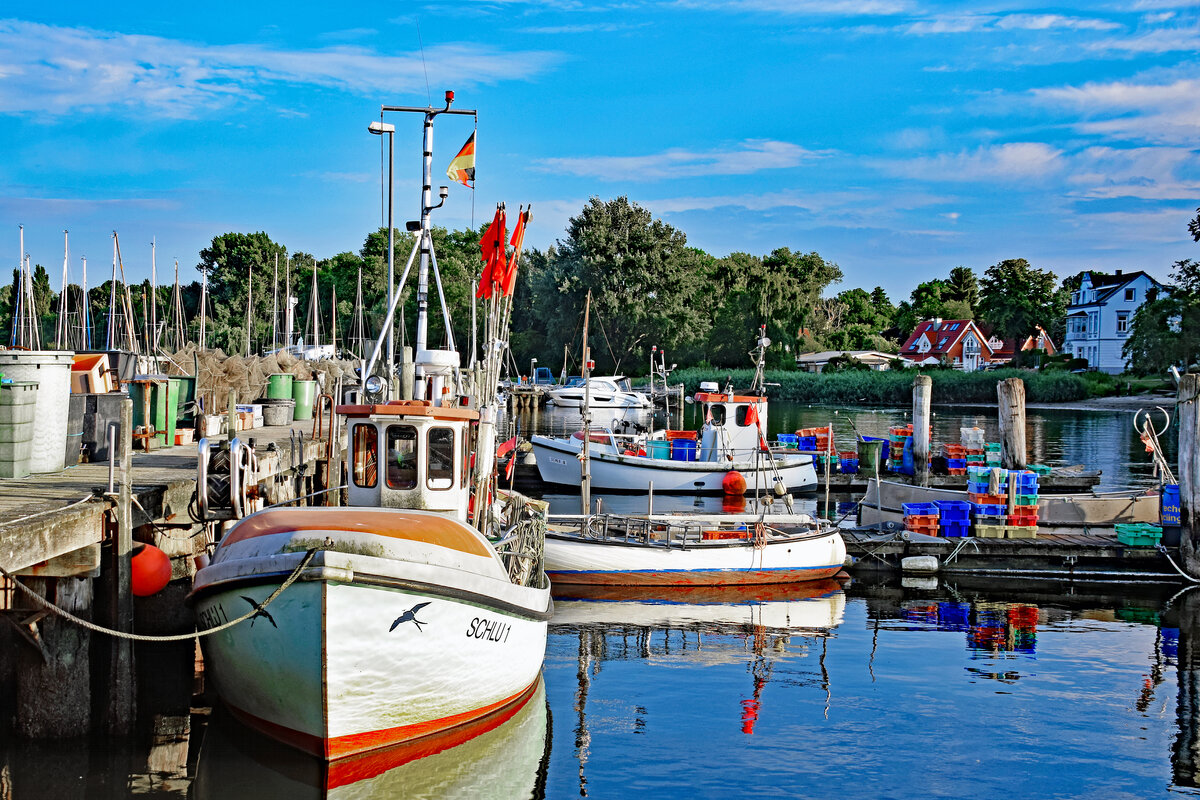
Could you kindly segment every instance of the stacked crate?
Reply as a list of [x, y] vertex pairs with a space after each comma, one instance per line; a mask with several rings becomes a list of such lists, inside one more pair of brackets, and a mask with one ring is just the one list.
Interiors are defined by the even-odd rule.
[[984, 450], [985, 465], [991, 467], [1001, 467], [1001, 443], [984, 443]]
[[859, 463], [857, 451], [843, 451], [838, 454], [840, 471], [845, 474], [857, 474]]
[[903, 426], [893, 426], [889, 428], [889, 458], [893, 471], [899, 471], [896, 467], [903, 464], [903, 458], [905, 447], [909, 439], [911, 439], [913, 430], [911, 424]]
[[937, 536], [939, 532], [939, 509], [935, 503], [903, 503], [902, 507], [906, 530], [932, 536]]
[[947, 472], [951, 475], [965, 475], [967, 466], [966, 455], [966, 448], [960, 444], [946, 443], [942, 445], [942, 454], [947, 463]]
[[990, 493], [990, 481], [993, 471], [986, 466], [972, 465], [967, 467], [968, 483], [968, 499], [972, 506], [972, 513], [975, 536], [981, 538], [1004, 538], [1006, 534], [1007, 494], [1007, 473], [999, 472], [999, 485], [997, 493]]
[[966, 466], [984, 466], [984, 430], [977, 427], [961, 427], [960, 432], [960, 438]]
[[1162, 536], [1162, 527], [1147, 523], [1130, 523], [1128, 524], [1116, 524], [1115, 527], [1119, 543], [1126, 546], [1141, 547], [1153, 547], [1160, 544]]
[[1012, 507], [1007, 519], [1006, 537], [1011, 539], [1022, 538], [1036, 538], [1038, 522], [1038, 475], [1031, 471], [1013, 471], [1008, 474], [1008, 486], [1012, 501]]
[[1050, 475], [1052, 471], [1052, 468], [1048, 466], [1039, 464], [1027, 464], [1027, 469], [1035, 473], [1040, 477], [1045, 477]]
[[798, 429], [795, 433], [798, 438], [798, 449], [815, 453], [814, 462], [821, 471], [830, 471], [831, 465], [836, 463], [838, 459], [831, 426]]
[[934, 506], [938, 509], [939, 529], [940, 535], [950, 538], [964, 538], [970, 535], [971, 516], [972, 506], [971, 502], [955, 501], [935, 501]]

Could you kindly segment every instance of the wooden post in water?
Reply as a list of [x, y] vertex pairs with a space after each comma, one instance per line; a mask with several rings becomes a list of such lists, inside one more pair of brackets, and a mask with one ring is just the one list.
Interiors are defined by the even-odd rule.
[[1181, 551], [1186, 571], [1195, 576], [1200, 576], [1200, 374], [1186, 374], [1181, 377], [1177, 398], [1177, 412], [1179, 420], [1178, 449], [1178, 477], [1180, 490], [1182, 534], [1181, 541]]
[[1001, 438], [1001, 461], [1003, 468], [1010, 470], [1023, 470], [1026, 466], [1026, 435], [1025, 388], [1023, 380], [1019, 378], [1009, 378], [997, 383], [999, 426]]
[[[132, 574], [131, 562], [133, 546], [132, 529], [132, 486], [131, 475], [132, 453], [132, 399], [126, 399], [121, 402], [117, 448], [120, 476], [116, 513], [117, 517], [117, 533], [113, 549], [113, 590], [115, 602], [114, 627], [119, 631], [132, 632], [134, 612], [131, 582]], [[134, 667], [133, 645], [131, 639], [114, 639], [111, 652], [111, 671], [107, 730], [111, 735], [124, 736], [131, 734], [135, 718]]]
[[913, 382], [913, 457], [915, 482], [922, 486], [928, 486], [929, 482], [930, 434], [931, 416], [932, 378], [926, 375], [917, 375]]

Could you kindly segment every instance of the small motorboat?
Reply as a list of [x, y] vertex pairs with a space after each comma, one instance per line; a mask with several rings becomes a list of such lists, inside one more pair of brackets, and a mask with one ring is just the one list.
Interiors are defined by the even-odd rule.
[[845, 567], [846, 547], [837, 529], [803, 514], [687, 514], [633, 515], [551, 515], [545, 545], [546, 571], [555, 585], [574, 584], [641, 586], [720, 586], [789, 583], [830, 578]]
[[548, 390], [549, 402], [560, 407], [581, 409], [586, 408], [616, 408], [649, 409], [653, 407], [653, 402], [648, 395], [633, 390], [628, 378], [620, 376], [572, 379], [566, 386]]

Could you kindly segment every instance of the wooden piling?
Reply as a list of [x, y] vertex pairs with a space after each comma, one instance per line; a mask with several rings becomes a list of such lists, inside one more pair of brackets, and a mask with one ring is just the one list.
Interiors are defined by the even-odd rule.
[[[131, 466], [132, 462], [132, 400], [124, 400], [121, 404], [117, 446], [120, 480], [117, 502], [117, 529], [113, 549], [114, 628], [119, 631], [132, 632], [134, 614], [131, 581], [131, 562], [133, 546]], [[107, 730], [111, 735], [128, 736], [132, 731], [135, 718], [135, 689], [134, 658], [132, 641], [118, 637], [112, 644]]]
[[932, 386], [932, 378], [926, 375], [919, 375], [914, 378], [913, 385], [913, 452], [914, 476], [917, 483], [922, 486], [929, 486], [930, 434]]
[[997, 383], [999, 426], [1001, 441], [1001, 461], [1003, 468], [1011, 470], [1024, 470], [1027, 462], [1026, 441], [1025, 389], [1023, 380], [1019, 378], [1009, 378]]
[[1186, 374], [1181, 377], [1177, 397], [1177, 412], [1179, 423], [1178, 446], [1178, 477], [1180, 492], [1182, 525], [1181, 550], [1186, 570], [1194, 576], [1200, 576], [1200, 374]]

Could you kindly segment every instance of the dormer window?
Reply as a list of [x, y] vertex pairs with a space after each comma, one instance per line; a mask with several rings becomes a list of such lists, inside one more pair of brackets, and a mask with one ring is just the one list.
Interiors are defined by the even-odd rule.
[[923, 334], [916, 346], [916, 348], [919, 352], [924, 353], [928, 352], [931, 348], [929, 339]]

